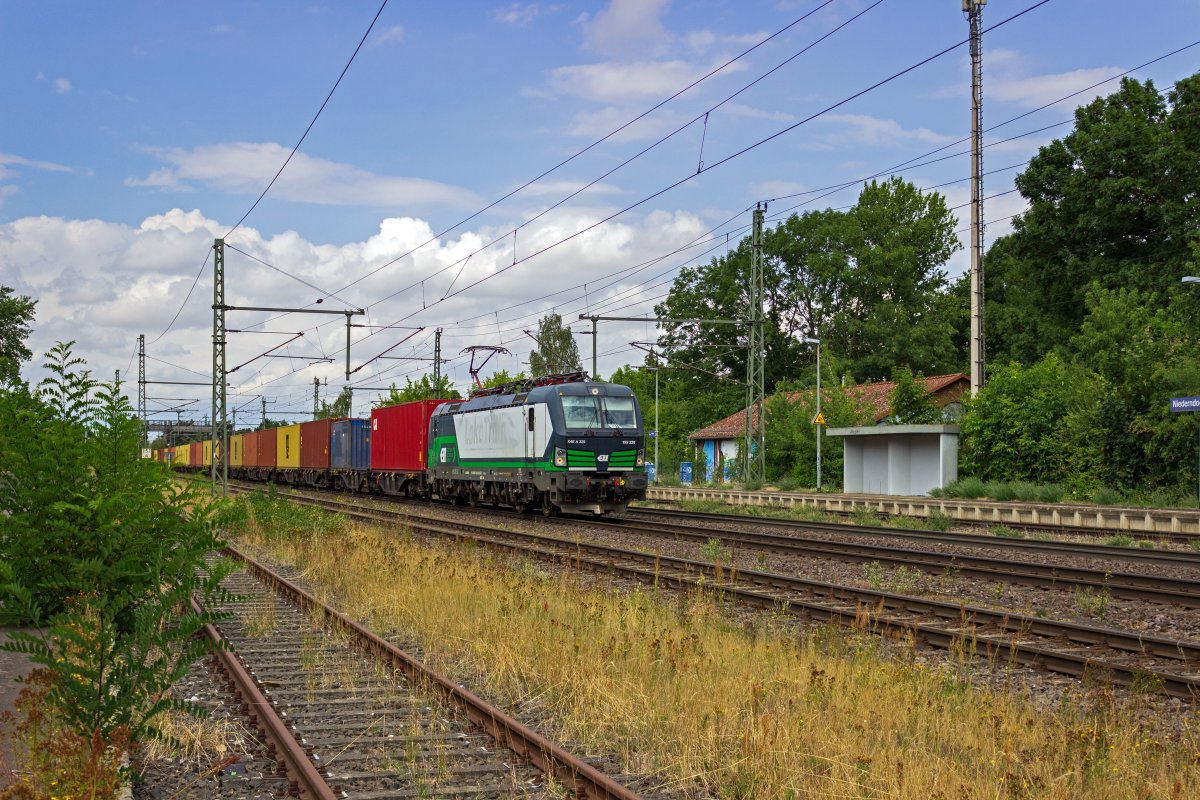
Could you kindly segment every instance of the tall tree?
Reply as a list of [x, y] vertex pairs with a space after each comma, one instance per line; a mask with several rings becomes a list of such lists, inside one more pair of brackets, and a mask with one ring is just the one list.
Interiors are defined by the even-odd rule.
[[30, 325], [33, 319], [36, 302], [27, 296], [16, 296], [12, 287], [0, 286], [0, 385], [10, 385], [18, 381], [21, 363], [31, 358], [31, 351], [25, 346], [25, 341], [31, 331]]
[[561, 315], [552, 313], [540, 319], [536, 336], [536, 348], [530, 352], [530, 369], [533, 377], [580, 371], [582, 367], [577, 344], [570, 329], [563, 326]]
[[1119, 91], [1076, 110], [1074, 131], [1042, 148], [1015, 183], [1031, 207], [1014, 220], [1014, 233], [995, 242], [987, 256], [989, 347], [992, 353], [1031, 361], [1052, 350], [1063, 353], [1084, 319], [1088, 287], [1094, 283], [1105, 289], [1128, 288], [1150, 293], [1152, 302], [1161, 303], [1187, 271], [1200, 237], [1200, 205], [1195, 198], [1200, 181], [1200, 77], [1200, 73], [1180, 81], [1165, 98], [1150, 81], [1123, 80]]
[[[801, 339], [816, 334], [855, 380], [886, 378], [895, 364], [906, 364], [929, 373], [961, 368], [964, 362], [954, 327], [966, 314], [951, 314], [963, 293], [948, 286], [943, 266], [959, 245], [953, 234], [955, 219], [938, 193], [922, 193], [906, 181], [896, 178], [865, 184], [856, 205], [847, 211], [824, 210], [795, 215], [764, 235], [764, 285], [766, 310], [766, 383], [769, 388], [781, 380], [804, 379], [811, 371], [813, 352]], [[666, 301], [655, 308], [660, 317], [743, 319], [747, 314], [751, 246], [746, 239], [735, 250], [704, 265], [681, 270]], [[685, 322], [669, 325], [662, 342], [672, 365], [682, 360], [696, 367], [695, 382], [702, 385], [706, 373], [741, 384], [745, 379], [746, 327]]]

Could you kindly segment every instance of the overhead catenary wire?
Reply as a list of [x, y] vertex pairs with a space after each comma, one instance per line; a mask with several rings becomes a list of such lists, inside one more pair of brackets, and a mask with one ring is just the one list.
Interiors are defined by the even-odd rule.
[[[1183, 49], [1188, 49], [1186, 48], [1181, 48], [1181, 50], [1175, 50], [1175, 53], [1179, 52]], [[988, 129], [990, 130], [994, 130], [994, 128], [999, 126], [995, 126], [991, 128]], [[1080, 93], [1075, 91], [1073, 95], [1077, 95]], [[1023, 114], [1019, 116], [1025, 116], [1028, 114]], [[1160, 58], [1165, 58], [1165, 56], [1160, 56]], [[1147, 62], [1147, 64], [1152, 64], [1152, 62]], [[1099, 83], [1097, 84], [1093, 84], [1093, 86], [1095, 85], [1099, 85]], [[1127, 74], [1128, 72], [1124, 73], [1121, 74]], [[1014, 120], [1016, 119], [1020, 119], [1018, 118], [1014, 118]], [[946, 145], [949, 146], [954, 146], [952, 145]], [[1136, 67], [1133, 69], [1136, 70]], [[594, 282], [592, 282], [593, 284], [594, 286]], [[1193, 46], [1188, 46], [1191, 47]], [[1104, 82], [1099, 82], [1102, 83]], [[1038, 109], [1033, 109], [1036, 110]], [[454, 293], [457, 294], [459, 293]]]
[[542, 172], [489, 204], [427, 239], [415, 247], [342, 287], [338, 292], [348, 289], [457, 229], [555, 172], [707, 80], [833, 3], [836, 0], [826, 0], [819, 5], [695, 80], [608, 133]]
[[302, 145], [333, 96], [370, 34], [374, 26], [386, 7], [388, 0], [383, 0], [380, 6], [352, 54], [315, 114], [296, 144], [263, 191], [242, 216], [225, 234], [223, 238], [227, 239], [240, 227], [266, 196]]
[[[814, 120], [963, 46], [970, 39], [963, 39], [807, 117], [728, 155], [697, 173], [689, 174], [669, 185], [607, 216], [533, 252], [515, 261], [511, 264], [497, 269], [448, 296], [453, 297], [463, 293], [567, 242], [571, 241], [596, 228], [692, 180], [696, 177], [719, 167]], [[1041, 0], [1034, 4], [989, 27], [989, 31], [999, 28], [1050, 2], [1050, 0]], [[397, 325], [421, 312], [415, 311], [395, 321]], [[428, 306], [436, 306], [448, 298], [444, 298]]]

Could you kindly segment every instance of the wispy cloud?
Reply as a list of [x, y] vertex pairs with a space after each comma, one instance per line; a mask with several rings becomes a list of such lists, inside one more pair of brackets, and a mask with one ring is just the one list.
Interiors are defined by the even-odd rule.
[[[990, 96], [1003, 101], [1013, 102], [1026, 107], [1036, 107], [1081, 90], [1111, 76], [1124, 72], [1126, 68], [1115, 66], [1094, 67], [1066, 72], [1026, 77], [1003, 75], [991, 81], [985, 81], [985, 92]], [[1070, 101], [1072, 107], [1090, 101], [1092, 97], [1080, 95]], [[1108, 94], [1113, 89], [1102, 87], [1093, 90], [1093, 96]]]
[[841, 124], [841, 128], [836, 135], [839, 140], [850, 140], [856, 143], [875, 146], [888, 145], [914, 141], [929, 144], [943, 144], [953, 141], [956, 137], [938, 133], [926, 128], [905, 128], [895, 120], [855, 114], [830, 114], [822, 118], [825, 123]]
[[527, 26], [543, 12], [537, 3], [524, 4], [515, 3], [505, 8], [495, 11], [492, 16], [493, 20], [500, 23], [522, 27]]
[[[476, 202], [476, 195], [463, 188], [420, 178], [377, 175], [350, 165], [297, 153], [272, 189], [272, 196], [290, 201], [331, 205], [354, 205], [380, 207], [404, 205], [460, 207]], [[125, 181], [126, 186], [178, 190], [186, 190], [199, 185], [240, 194], [256, 194], [264, 188], [291, 150], [277, 143], [233, 142], [187, 149], [178, 148], [148, 151], [167, 165], [142, 178], [129, 177]]]
[[631, 47], [639, 47], [662, 40], [664, 35], [661, 19], [670, 4], [670, 0], [613, 0], [608, 7], [591, 17], [580, 17], [580, 25], [584, 31], [585, 45], [590, 49], [609, 54], [628, 52]]
[[404, 41], [406, 36], [406, 29], [401, 25], [396, 24], [384, 29], [379, 32], [372, 38], [369, 46], [376, 47], [392, 44], [398, 44]]

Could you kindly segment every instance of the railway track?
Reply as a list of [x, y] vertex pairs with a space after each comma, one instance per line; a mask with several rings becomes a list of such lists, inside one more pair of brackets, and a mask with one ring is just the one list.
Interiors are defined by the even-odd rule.
[[1021, 614], [870, 589], [852, 587], [755, 570], [734, 570], [711, 563], [575, 541], [556, 536], [514, 531], [399, 512], [371, 510], [330, 499], [292, 497], [292, 501], [335, 511], [352, 519], [387, 525], [404, 524], [414, 533], [469, 541], [572, 569], [587, 570], [669, 588], [703, 590], [756, 607], [783, 610], [817, 620], [853, 626], [876, 633], [909, 636], [939, 648], [961, 650], [991, 659], [1033, 666], [1076, 677], [1091, 675], [1118, 685], [1156, 688], [1167, 695], [1191, 701], [1200, 696], [1200, 643], [1140, 634], [1111, 628], [1046, 619]]
[[[977, 530], [988, 530], [999, 526], [1024, 534], [1039, 534], [1043, 533], [1087, 539], [1106, 539], [1121, 535], [1128, 536], [1133, 539], [1190, 546], [1200, 543], [1200, 533], [1174, 530], [1142, 530], [1135, 528], [1118, 528], [1071, 524], [1048, 521], [1026, 522], [1005, 516], [1001, 519], [972, 519], [954, 515], [953, 522], [955, 526]], [[727, 518], [766, 521], [772, 518], [760, 517], [749, 517], [732, 513], [688, 511], [642, 507], [634, 507], [629, 510], [639, 513], [661, 511], [676, 516], [685, 516], [695, 518]], [[861, 507], [881, 518], [911, 518], [911, 514], [891, 512], [877, 508], [867, 499]], [[850, 519], [856, 515], [856, 511], [833, 508], [821, 508], [821, 512], [832, 517]], [[679, 500], [655, 499], [650, 502], [668, 505], [677, 504]], [[776, 519], [772, 521], [786, 524], [790, 521]], [[1151, 512], [1155, 509], [1141, 509]], [[814, 505], [807, 507], [818, 508]]]
[[558, 797], [562, 789], [589, 800], [639, 800], [639, 795], [557, 746], [506, 714], [326, 605], [265, 566], [231, 548], [229, 554], [245, 562], [248, 570], [229, 577], [225, 586], [240, 597], [226, 608], [232, 619], [205, 633], [226, 645], [216, 655], [267, 750], [270, 774], [256, 778], [257, 787], [302, 798], [380, 800], [407, 798], [477, 798]]
[[757, 528], [770, 528], [801, 533], [828, 533], [834, 531], [856, 536], [877, 536], [883, 539], [951, 543], [955, 545], [974, 545], [1044, 553], [1064, 553], [1124, 560], [1147, 564], [1162, 564], [1200, 567], [1200, 551], [1164, 551], [1160, 549], [1096, 545], [1063, 541], [1021, 539], [992, 535], [949, 533], [938, 531], [887, 527], [883, 525], [863, 525], [828, 522], [810, 522], [764, 517], [753, 517], [696, 511], [680, 511], [631, 507], [619, 519], [641, 519], [669, 526], [671, 519], [687, 519], [719, 525], [753, 525]]
[[[1103, 591], [1114, 597], [1200, 608], [1200, 582], [1108, 570], [1101, 570], [905, 548], [881, 546], [877, 544], [774, 534], [616, 519], [603, 524], [619, 528], [630, 528], [633, 533], [653, 532], [665, 536], [694, 541], [715, 541], [734, 549], [747, 546], [755, 550], [801, 556], [810, 556], [862, 563], [871, 563], [916, 568], [930, 574], [946, 573], [1046, 588], [1070, 588]], [[1189, 564], [1200, 568], [1200, 554], [1173, 554], [1157, 561], [1173, 564]], [[1046, 548], [1055, 552], [1067, 550], [1072, 554], [1110, 557], [1115, 554], [1089, 549]], [[960, 544], [953, 534], [927, 540]], [[979, 537], [982, 541], [970, 543], [992, 546], [994, 539]], [[829, 530], [818, 526], [810, 529], [825, 532]], [[845, 531], [864, 536], [861, 530]], [[876, 535], [873, 529], [866, 535]]]

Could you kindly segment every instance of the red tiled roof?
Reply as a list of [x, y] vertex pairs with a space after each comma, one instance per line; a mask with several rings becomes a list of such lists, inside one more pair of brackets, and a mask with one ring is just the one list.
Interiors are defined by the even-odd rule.
[[[876, 424], [888, 416], [890, 395], [896, 389], [893, 381], [883, 381], [848, 387], [842, 391], [852, 393], [864, 409], [873, 409]], [[944, 406], [960, 398], [969, 387], [969, 377], [961, 373], [918, 378], [916, 382], [924, 385], [928, 394], [933, 395], [938, 406]], [[745, 434], [745, 408], [689, 435], [690, 440], [732, 439]], [[787, 399], [793, 402], [802, 395], [812, 395], [813, 389], [805, 392], [787, 392]], [[757, 416], [757, 406], [754, 411]]]

